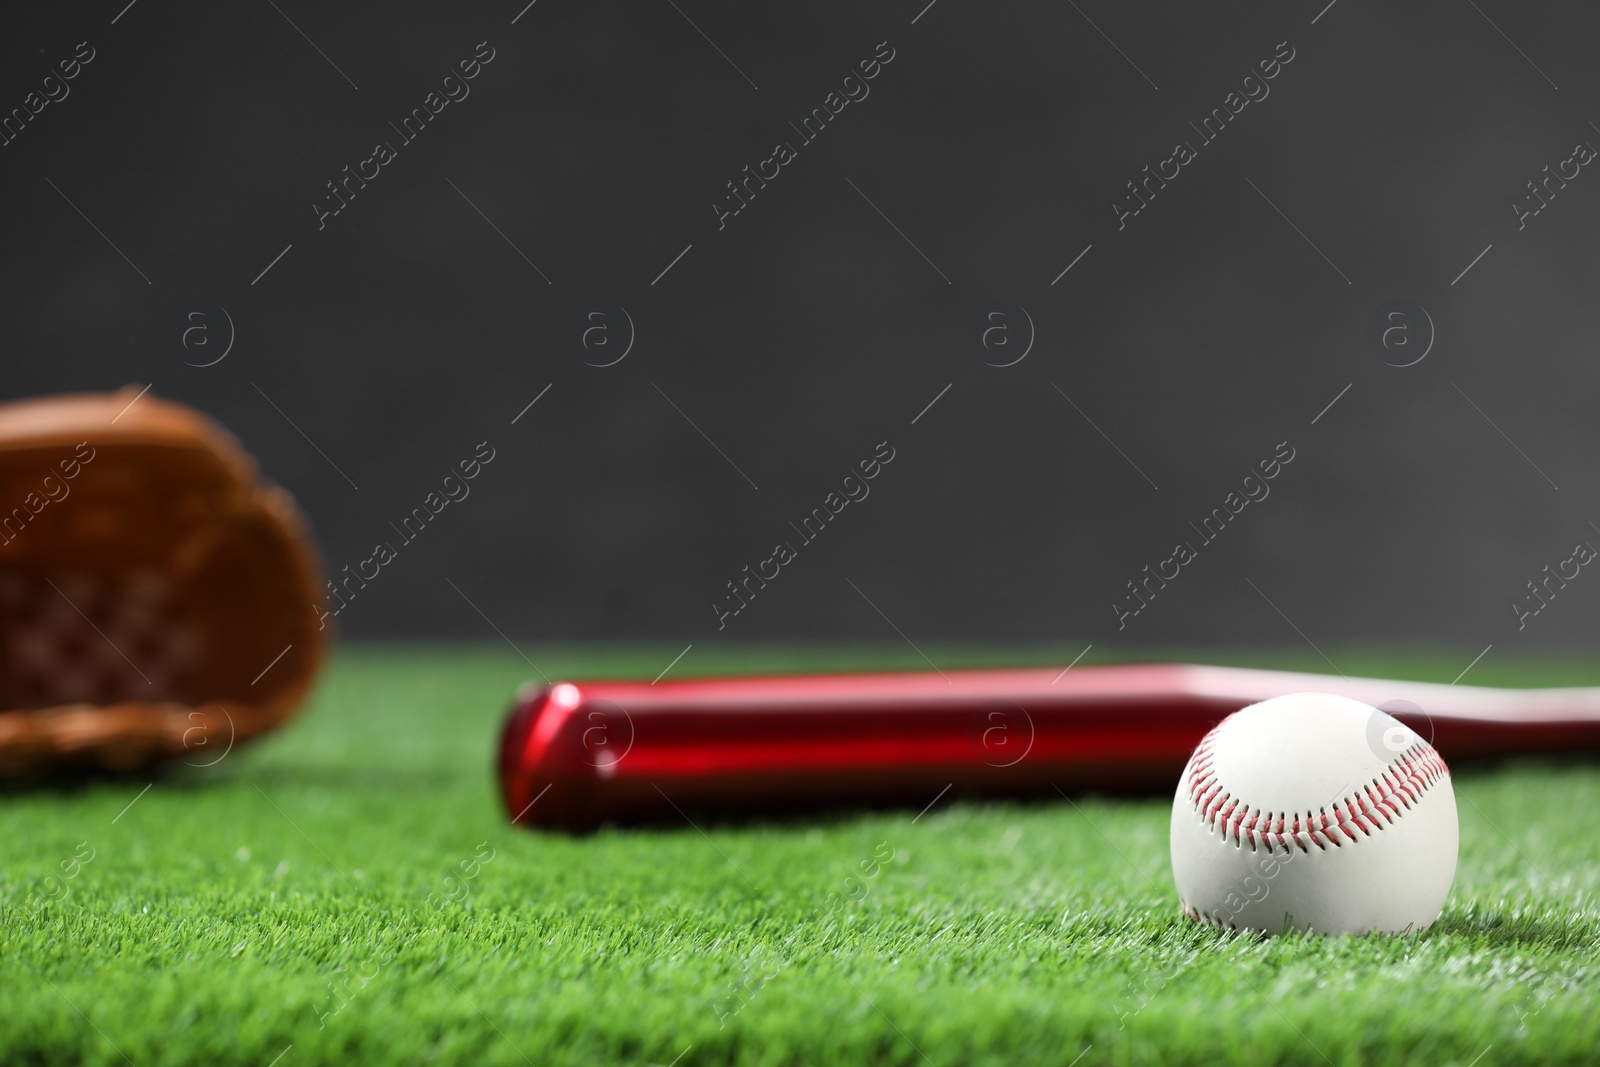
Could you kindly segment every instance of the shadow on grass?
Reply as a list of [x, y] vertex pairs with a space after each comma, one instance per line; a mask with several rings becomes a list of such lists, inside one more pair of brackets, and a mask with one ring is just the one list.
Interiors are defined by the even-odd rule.
[[1139, 805], [1169, 801], [1171, 790], [1107, 793], [1103, 788], [1090, 792], [1069, 790], [1064, 794], [1046, 786], [1043, 790], [1024, 793], [950, 790], [944, 794], [932, 789], [927, 797], [911, 801], [897, 795], [836, 802], [813, 799], [775, 800], [741, 809], [676, 802], [677, 807], [619, 822], [606, 822], [569, 832], [582, 837], [597, 831], [644, 834], [699, 830], [795, 831], [833, 827], [872, 817], [904, 818], [914, 823], [925, 816], [934, 816], [957, 803], [986, 810], [1003, 809], [1040, 813], [1058, 809], [1070, 813], [1074, 808], [1063, 796], [1078, 804], [1125, 801]]
[[[1149, 915], [1145, 934], [1152, 946], [1175, 939], [1195, 949], [1217, 951], [1240, 942], [1283, 945], [1298, 943], [1313, 948], [1337, 945], [1348, 937], [1384, 945], [1398, 940], [1413, 942], [1460, 938], [1476, 946], [1498, 950], [1591, 951], [1600, 939], [1600, 923], [1590, 916], [1575, 917], [1552, 908], [1544, 914], [1530, 915], [1498, 910], [1447, 914], [1421, 933], [1346, 935], [1332, 937], [1313, 931], [1296, 931], [1272, 935], [1256, 930], [1222, 931], [1186, 918], [1181, 912]], [[1107, 937], [1126, 936], [1129, 922], [1125, 916], [1106, 915], [1081, 924], [1072, 933], [1076, 936]]]
[[1482, 910], [1470, 905], [1465, 911], [1447, 913], [1424, 934], [1424, 938], [1457, 937], [1498, 949], [1537, 947], [1544, 950], [1591, 950], [1600, 938], [1600, 923], [1589, 913], [1572, 914], [1552, 906], [1543, 912], [1534, 914], [1516, 912], [1509, 909]]

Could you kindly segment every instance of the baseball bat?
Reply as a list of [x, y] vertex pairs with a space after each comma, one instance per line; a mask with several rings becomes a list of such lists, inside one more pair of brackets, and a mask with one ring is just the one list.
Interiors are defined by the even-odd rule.
[[1387, 711], [1430, 741], [1447, 758], [1600, 749], [1600, 688], [1501, 689], [1197, 665], [1147, 664], [1073, 668], [715, 678], [648, 683], [604, 681], [524, 686], [513, 705], [500, 742], [499, 771], [506, 811], [520, 825], [582, 832], [608, 822], [625, 824], [704, 815], [778, 814], [841, 806], [926, 805], [951, 789], [961, 794], [1021, 797], [1063, 790], [1149, 791], [1171, 789], [1196, 744], [1213, 724], [1244, 706], [1287, 693], [1313, 691], [1341, 694]]

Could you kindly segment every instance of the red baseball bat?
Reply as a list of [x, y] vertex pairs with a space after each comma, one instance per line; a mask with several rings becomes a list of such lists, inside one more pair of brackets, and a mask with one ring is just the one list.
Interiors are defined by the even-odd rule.
[[1069, 789], [1171, 790], [1192, 750], [1211, 725], [1243, 706], [1286, 693], [1313, 691], [1341, 694], [1384, 709], [1431, 741], [1446, 758], [1600, 749], [1600, 688], [1514, 690], [1193, 665], [1110, 665], [1077, 668], [726, 678], [662, 682], [584, 682], [525, 687], [519, 694], [502, 735], [499, 767], [504, 800], [513, 822], [582, 832], [606, 822], [631, 823], [701, 813], [776, 813], [845, 805], [925, 805], [952, 788], [969, 795], [1024, 796]]

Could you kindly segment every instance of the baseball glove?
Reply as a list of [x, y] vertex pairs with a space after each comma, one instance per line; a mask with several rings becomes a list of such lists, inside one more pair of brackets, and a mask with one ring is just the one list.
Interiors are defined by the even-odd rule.
[[312, 606], [322, 600], [320, 570], [301, 517], [287, 492], [259, 480], [254, 463], [233, 436], [194, 410], [129, 389], [120, 393], [67, 395], [0, 404], [0, 779], [30, 777], [69, 767], [129, 771], [176, 758], [200, 767], [218, 762], [238, 743], [271, 729], [297, 710], [322, 659], [327, 635]]

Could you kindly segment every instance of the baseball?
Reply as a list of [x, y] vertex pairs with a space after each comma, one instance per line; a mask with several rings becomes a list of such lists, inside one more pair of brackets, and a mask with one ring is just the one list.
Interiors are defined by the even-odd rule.
[[1171, 860], [1180, 903], [1188, 917], [1226, 929], [1274, 933], [1311, 930], [1324, 934], [1415, 931], [1429, 927], [1438, 917], [1454, 877], [1458, 849], [1458, 818], [1449, 769], [1430, 744], [1390, 715], [1355, 700], [1322, 693], [1299, 693], [1266, 700], [1239, 710], [1212, 729], [1199, 744], [1185, 768], [1175, 796], [1171, 820]]

